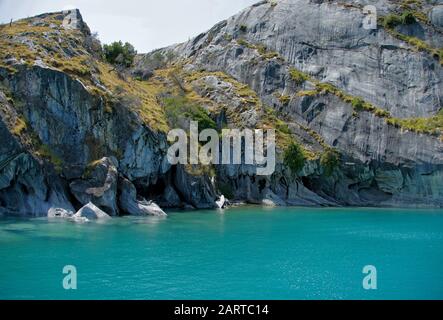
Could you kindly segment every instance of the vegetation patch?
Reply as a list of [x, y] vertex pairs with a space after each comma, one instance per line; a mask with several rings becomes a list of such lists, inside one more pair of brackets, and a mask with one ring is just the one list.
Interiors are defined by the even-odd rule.
[[[263, 105], [256, 92], [247, 85], [239, 82], [230, 76], [222, 72], [215, 72], [200, 71], [189, 73], [184, 75], [184, 79], [186, 83], [191, 83], [200, 79], [206, 76], [215, 76], [220, 80], [232, 84], [235, 95], [243, 100], [245, 107], [255, 108], [257, 113], [261, 114], [260, 121], [257, 128], [268, 129], [275, 129], [276, 133], [276, 145], [282, 150], [286, 149], [293, 141], [293, 135], [287, 123], [283, 119], [279, 118], [276, 111]], [[205, 98], [197, 96], [190, 88], [189, 91], [186, 95], [189, 101], [200, 101]], [[238, 113], [230, 115], [230, 121], [240, 128], [243, 124], [239, 120], [234, 117], [240, 114]], [[315, 158], [315, 154], [305, 149], [304, 152], [309, 158]], [[192, 96], [192, 100], [188, 98]], [[210, 104], [208, 101], [206, 104]]]
[[106, 43], [103, 47], [103, 50], [106, 61], [111, 64], [120, 66], [125, 67], [129, 67], [133, 64], [135, 56], [136, 56], [137, 52], [131, 44], [127, 42], [123, 44], [121, 40], [117, 42], [114, 42], [108, 45]]
[[310, 79], [308, 75], [305, 75], [307, 80], [313, 81], [316, 86], [316, 90], [299, 91], [296, 96], [312, 96], [328, 94], [333, 94], [347, 103], [350, 103], [355, 111], [356, 116], [359, 112], [366, 111], [372, 113], [378, 117], [386, 119], [386, 123], [393, 126], [414, 132], [432, 135], [440, 135], [443, 131], [443, 110], [438, 115], [427, 118], [413, 118], [401, 119], [392, 117], [389, 111], [379, 108], [359, 97], [357, 97], [347, 94], [330, 83], [323, 83]]
[[283, 159], [284, 164], [291, 170], [291, 172], [295, 174], [301, 170], [302, 170], [305, 164], [306, 160], [306, 158], [302, 148], [298, 143], [292, 142], [287, 148], [284, 152]]
[[[234, 92], [239, 98], [241, 98], [244, 103], [251, 106], [260, 106], [260, 100], [256, 92], [247, 85], [240, 82], [236, 80], [232, 77], [223, 72], [217, 71], [215, 72], [199, 71], [197, 72], [192, 72], [184, 75], [184, 79], [189, 83], [203, 78], [207, 76], [212, 76], [216, 77], [222, 81], [229, 83], [233, 86]], [[193, 89], [189, 89], [190, 91]]]
[[248, 42], [244, 39], [237, 39], [237, 43], [241, 46], [251, 49], [256, 50], [260, 56], [263, 60], [271, 60], [275, 58], [281, 59], [280, 55], [277, 52], [269, 50], [267, 47], [261, 44], [253, 44]]
[[305, 81], [309, 80], [309, 76], [302, 72], [294, 68], [290, 68], [289, 70], [289, 74], [292, 81], [298, 85], [300, 85], [304, 83]]
[[405, 129], [414, 132], [422, 134], [436, 135], [437, 136], [442, 134], [443, 130], [443, 112], [441, 111], [436, 115], [429, 118], [409, 118], [405, 119], [393, 118], [388, 118], [387, 123], [398, 128]]
[[332, 94], [336, 96], [345, 102], [351, 104], [354, 109], [356, 113], [364, 111], [367, 111], [372, 113], [379, 117], [387, 118], [386, 117], [391, 117], [390, 112], [377, 107], [370, 103], [363, 100], [362, 98], [353, 96], [345, 93], [345, 92], [331, 84], [327, 83], [322, 83], [316, 82], [316, 88], [317, 94]]
[[318, 91], [314, 90], [300, 90], [302, 91], [298, 91], [296, 95], [298, 97], [312, 97], [318, 95]]
[[439, 62], [443, 67], [443, 48], [437, 48], [433, 47], [424, 41], [416, 37], [406, 35], [399, 32], [395, 30], [395, 27], [399, 25], [405, 25], [412, 24], [418, 22], [428, 23], [427, 15], [420, 11], [412, 8], [412, 3], [403, 3], [402, 7], [405, 11], [400, 14], [390, 14], [383, 17], [380, 17], [379, 22], [385, 29], [390, 34], [398, 39], [407, 43], [415, 49], [415, 50], [425, 52], [429, 54], [439, 61]]
[[275, 0], [268, 0], [269, 4], [270, 2], [271, 7], [276, 7], [278, 4], [279, 3]]
[[20, 137], [23, 132], [27, 129], [27, 125], [25, 120], [23, 118], [19, 117], [17, 117], [16, 120], [15, 125], [12, 130], [11, 132], [16, 136], [18, 136]]
[[[78, 79], [82, 82], [91, 94], [99, 96], [103, 99], [106, 113], [111, 113], [113, 104], [119, 102], [129, 103], [125, 107], [131, 108], [139, 114], [144, 123], [154, 130], [167, 132], [168, 128], [163, 108], [158, 104], [156, 95], [160, 92], [162, 84], [155, 81], [147, 82], [137, 81], [124, 72], [117, 70], [116, 66], [126, 67], [132, 64], [136, 51], [131, 45], [118, 42], [105, 47], [105, 54], [106, 60], [87, 49], [88, 37], [78, 30], [64, 30], [61, 26], [60, 14], [53, 14], [39, 20], [37, 26], [34, 20], [26, 19], [15, 21], [10, 25], [6, 24], [0, 26], [0, 66], [12, 73], [16, 71], [14, 62], [7, 65], [5, 61], [13, 61], [17, 64], [32, 67], [38, 60], [51, 68], [65, 73], [73, 78]], [[60, 43], [59, 39], [64, 39]]]
[[183, 123], [179, 122], [184, 118], [194, 121], [198, 121], [199, 131], [207, 129], [216, 129], [217, 127], [215, 121], [211, 119], [209, 115], [206, 110], [202, 107], [191, 102], [184, 96], [177, 96], [173, 97], [168, 97], [163, 99], [166, 115], [170, 125], [173, 128], [182, 127], [182, 129], [189, 129], [187, 128], [183, 128]]
[[416, 19], [412, 11], [406, 11], [401, 14], [400, 15], [392, 13], [383, 17], [383, 26], [386, 28], [393, 28], [399, 25], [405, 25], [412, 24], [416, 22]]
[[279, 101], [282, 105], [286, 106], [290, 103], [291, 99], [291, 96], [287, 95], [283, 95], [283, 94], [276, 93], [275, 95]]
[[320, 159], [320, 163], [321, 165], [324, 169], [325, 173], [327, 176], [331, 176], [334, 170], [338, 167], [340, 162], [340, 158], [338, 152], [334, 150], [330, 149], [328, 149], [321, 155]]
[[[158, 102], [157, 96], [161, 93], [164, 88], [163, 84], [155, 80], [149, 81], [138, 81], [129, 77], [123, 79], [113, 67], [100, 61], [97, 66], [99, 73], [99, 78], [102, 84], [117, 96], [107, 95], [107, 101], [111, 104], [118, 100], [118, 97], [128, 104], [125, 105], [138, 113], [145, 124], [147, 124], [151, 129], [163, 132], [167, 132], [169, 129], [164, 111], [162, 107]], [[106, 94], [104, 92], [100, 91], [102, 94]]]
[[54, 167], [57, 172], [61, 172], [63, 164], [63, 160], [52, 151], [50, 147], [44, 144], [40, 144], [42, 145], [39, 145], [36, 151], [36, 155], [43, 158], [47, 160], [54, 165]]

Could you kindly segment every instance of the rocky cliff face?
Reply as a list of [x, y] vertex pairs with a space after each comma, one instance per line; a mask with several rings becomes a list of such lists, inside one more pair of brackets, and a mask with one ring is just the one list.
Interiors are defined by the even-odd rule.
[[[375, 30], [364, 30], [362, 7], [374, 1], [341, 1], [280, 0], [259, 2], [186, 43], [138, 56], [132, 74], [116, 70], [102, 59], [98, 40], [93, 37], [78, 11], [47, 14], [1, 26], [0, 83], [0, 214], [13, 215], [54, 216], [67, 215], [91, 203], [111, 216], [127, 214], [164, 214], [151, 200], [163, 207], [212, 208], [221, 193], [233, 200], [270, 205], [443, 206], [443, 145], [441, 134], [443, 128], [442, 91], [443, 32], [441, 4], [421, 1], [378, 1], [379, 27]], [[278, 160], [276, 172], [271, 176], [256, 176], [252, 165], [170, 166], [166, 156], [168, 145], [166, 134], [170, 128], [186, 127], [190, 120], [203, 119], [216, 128], [277, 128]], [[305, 160], [303, 167], [292, 171], [284, 160], [285, 152], [292, 143], [300, 146]], [[408, 12], [413, 18], [401, 20]], [[388, 23], [398, 15], [398, 23]]]
[[[392, 29], [381, 25], [375, 30], [366, 30], [361, 26], [365, 17], [361, 9], [372, 1], [350, 1], [345, 2], [284, 0], [271, 3], [263, 1], [219, 24], [209, 31], [188, 42], [169, 49], [191, 60], [186, 67], [214, 71], [222, 71], [251, 87], [265, 104], [273, 107], [289, 124], [294, 133], [304, 139], [301, 130], [320, 135], [322, 143], [339, 151], [342, 159], [340, 167], [330, 178], [317, 171], [299, 174], [304, 186], [329, 202], [351, 205], [442, 205], [441, 167], [443, 158], [441, 136], [422, 132], [411, 126], [396, 125], [410, 123], [420, 118], [426, 123], [431, 123], [433, 116], [440, 119], [435, 129], [441, 130], [442, 87], [442, 55], [436, 55], [442, 44], [442, 32], [439, 20], [440, 5], [421, 4], [407, 9], [418, 17], [429, 15], [425, 22], [416, 17], [412, 23], [399, 25]], [[379, 18], [406, 12], [401, 1], [378, 1]], [[271, 190], [285, 200], [285, 196], [291, 188], [273, 183], [268, 181]], [[400, 33], [401, 29], [424, 30], [420, 40]], [[369, 107], [355, 110], [355, 98], [364, 100]], [[294, 69], [304, 76], [302, 80], [294, 79]], [[417, 48], [414, 39], [425, 48]]]

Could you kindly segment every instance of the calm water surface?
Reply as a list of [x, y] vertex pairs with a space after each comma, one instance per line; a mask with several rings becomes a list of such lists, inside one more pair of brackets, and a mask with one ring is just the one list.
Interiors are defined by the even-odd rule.
[[[288, 208], [268, 209], [249, 207], [223, 211], [171, 212], [167, 218], [120, 218], [104, 223], [75, 224], [70, 222], [44, 219], [14, 220], [0, 219], [0, 299], [426, 299], [443, 299], [443, 210], [357, 209], [322, 209]], [[365, 265], [375, 265], [378, 272], [378, 291], [365, 291], [362, 286], [363, 275], [362, 270]], [[67, 291], [62, 286], [63, 277], [62, 270], [65, 265], [75, 265], [78, 273], [78, 289]]]

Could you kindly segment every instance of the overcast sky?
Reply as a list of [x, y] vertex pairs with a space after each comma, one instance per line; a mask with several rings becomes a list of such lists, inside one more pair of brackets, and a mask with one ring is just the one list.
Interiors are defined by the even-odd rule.
[[9, 22], [11, 18], [18, 19], [33, 16], [41, 13], [58, 11], [69, 8], [79, 8], [85, 21], [93, 31], [97, 31], [102, 42], [107, 43], [117, 40], [127, 41], [133, 44], [140, 53], [150, 51], [154, 49], [185, 41], [208, 29], [218, 22], [227, 18], [259, 0], [135, 0], [0, 0], [0, 23]]

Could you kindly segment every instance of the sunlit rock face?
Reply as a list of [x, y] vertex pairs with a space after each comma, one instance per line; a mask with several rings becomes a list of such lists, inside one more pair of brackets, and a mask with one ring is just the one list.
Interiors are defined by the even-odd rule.
[[[270, 205], [336, 206], [443, 206], [443, 143], [439, 126], [443, 98], [442, 67], [435, 50], [442, 44], [442, 4], [426, 2], [417, 10], [430, 20], [398, 25], [389, 30], [380, 25], [374, 30], [363, 29], [363, 5], [374, 4], [380, 17], [398, 10], [393, 1], [341, 1], [282, 0], [273, 2], [263, 1], [246, 9], [187, 42], [136, 57], [134, 68], [118, 73], [104, 61], [97, 44], [78, 10], [47, 14], [16, 23], [17, 29], [3, 29], [0, 45], [16, 45], [26, 56], [13, 51], [0, 57], [0, 215], [69, 216], [90, 203], [108, 215], [164, 215], [162, 208], [214, 208], [221, 195], [233, 201]], [[185, 111], [178, 124], [173, 122], [164, 99], [183, 97], [202, 108], [217, 129], [277, 127], [277, 167], [271, 176], [258, 176], [254, 164], [202, 166], [171, 165], [166, 158], [168, 148], [167, 133], [172, 126], [190, 124]], [[289, 141], [295, 141], [306, 153], [306, 162], [295, 172], [290, 171], [283, 157]], [[435, 133], [415, 128], [422, 117], [436, 123]], [[330, 169], [323, 157], [330, 149], [339, 154], [338, 162]], [[418, 50], [411, 39], [420, 39], [425, 49]], [[44, 32], [34, 33], [34, 28], [44, 28]], [[395, 32], [411, 38], [400, 38]]]

